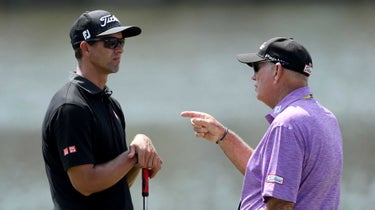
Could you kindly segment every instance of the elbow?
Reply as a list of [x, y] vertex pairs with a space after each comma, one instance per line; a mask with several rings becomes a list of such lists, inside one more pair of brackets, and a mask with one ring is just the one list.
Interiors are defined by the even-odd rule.
[[93, 192], [81, 190], [78, 190], [76, 189], [78, 192], [84, 196], [88, 197], [89, 196], [92, 194], [93, 194]]
[[83, 192], [79, 192], [86, 197], [90, 196], [92, 193], [88, 192], [85, 192], [81, 191]]
[[93, 180], [92, 171], [93, 165], [89, 164], [81, 166], [76, 166], [68, 169], [67, 173], [71, 184], [76, 191], [85, 196], [89, 196], [94, 193], [98, 191], [95, 187], [95, 183]]
[[88, 197], [89, 196], [93, 194], [94, 193], [94, 189], [93, 191], [89, 186], [85, 186], [77, 184], [72, 183], [74, 189], [78, 192], [84, 196]]

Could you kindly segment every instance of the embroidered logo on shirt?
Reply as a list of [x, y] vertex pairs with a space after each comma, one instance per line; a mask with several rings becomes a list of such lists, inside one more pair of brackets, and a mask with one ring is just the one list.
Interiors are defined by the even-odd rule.
[[283, 184], [284, 180], [284, 178], [280, 176], [271, 174], [269, 174], [268, 176], [267, 174], [266, 182], [268, 183], [272, 183]]
[[75, 145], [71, 146], [70, 146], [63, 149], [63, 152], [64, 156], [68, 156], [66, 155], [71, 154], [77, 152], [76, 147]]
[[68, 155], [69, 153], [69, 152], [68, 148], [64, 148], [63, 150], [64, 156]]

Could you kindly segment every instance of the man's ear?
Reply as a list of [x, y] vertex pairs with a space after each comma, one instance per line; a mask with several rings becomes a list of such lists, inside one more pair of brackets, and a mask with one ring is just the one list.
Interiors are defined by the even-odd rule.
[[280, 80], [284, 74], [285, 69], [283, 67], [280, 63], [276, 63], [275, 66], [274, 74], [274, 78], [275, 82], [281, 81]]
[[82, 41], [80, 44], [80, 48], [82, 52], [82, 54], [85, 54], [90, 52], [88, 44], [86, 41]]

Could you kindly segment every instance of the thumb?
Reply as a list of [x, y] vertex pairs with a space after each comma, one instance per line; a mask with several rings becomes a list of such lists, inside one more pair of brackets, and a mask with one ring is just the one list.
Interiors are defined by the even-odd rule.
[[128, 158], [134, 158], [136, 156], [136, 152], [135, 147], [134, 145], [130, 145], [129, 148]]

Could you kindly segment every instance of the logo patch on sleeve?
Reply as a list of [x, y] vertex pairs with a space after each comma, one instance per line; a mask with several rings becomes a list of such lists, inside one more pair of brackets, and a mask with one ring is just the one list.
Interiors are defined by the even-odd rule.
[[76, 147], [75, 145], [71, 146], [70, 146], [63, 149], [63, 153], [65, 157], [66, 156], [69, 154], [76, 153], [77, 152]]
[[69, 153], [75, 153], [76, 151], [76, 147], [74, 146], [70, 146], [69, 149]]
[[284, 178], [280, 176], [272, 174], [268, 174], [270, 175], [267, 175], [266, 182], [268, 183], [272, 183], [283, 184], [284, 180]]
[[63, 150], [64, 156], [68, 155], [69, 153], [69, 152], [68, 148], [64, 148]]

